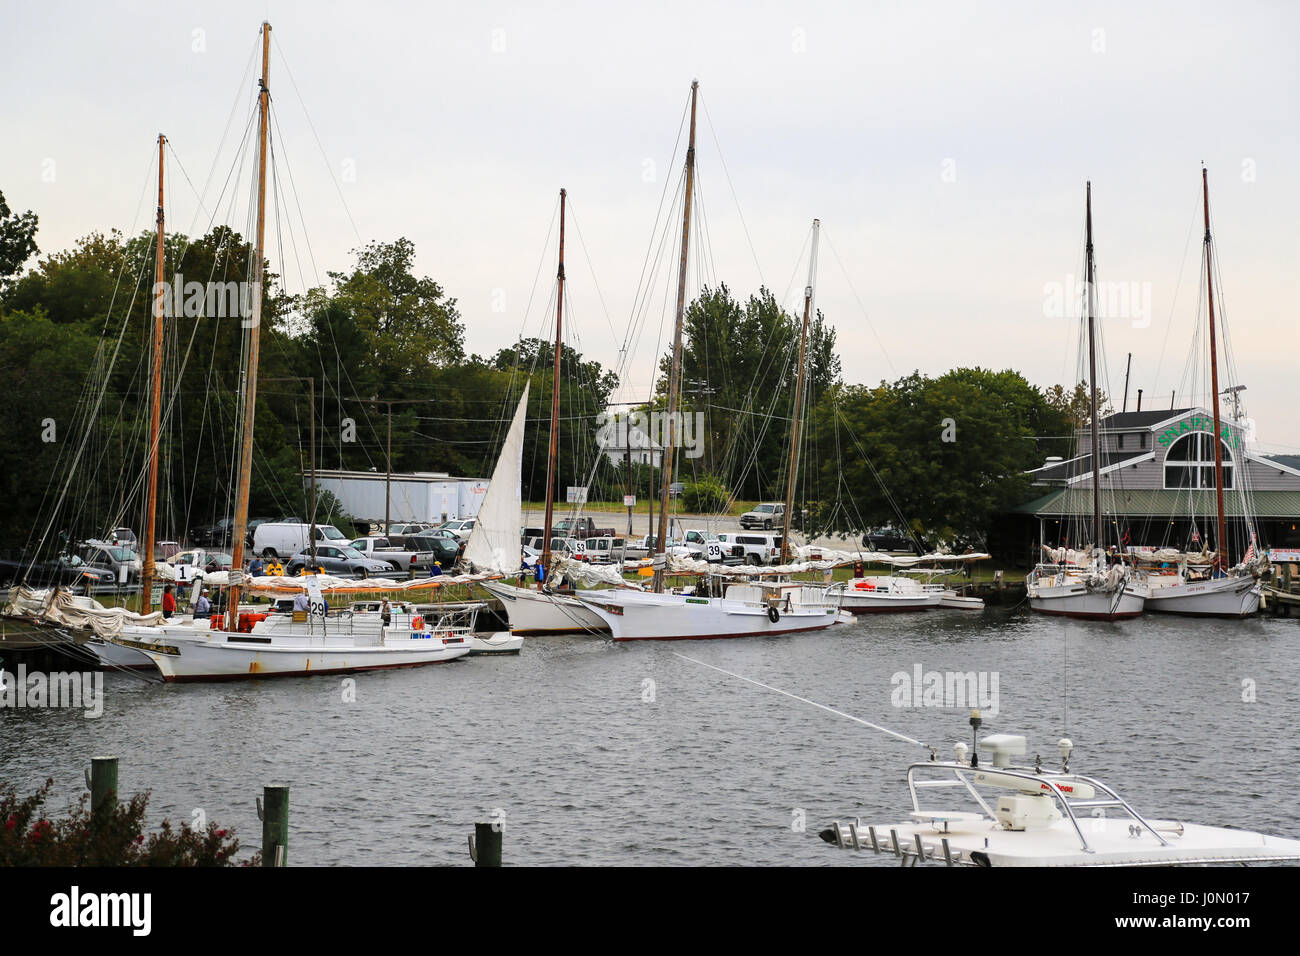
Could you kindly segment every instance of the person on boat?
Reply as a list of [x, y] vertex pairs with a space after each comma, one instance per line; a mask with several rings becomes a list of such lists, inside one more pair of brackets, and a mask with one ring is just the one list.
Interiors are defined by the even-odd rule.
[[381, 606], [381, 620], [384, 627], [390, 626], [391, 622], [391, 608], [388, 600], [384, 599]]
[[305, 612], [309, 610], [309, 600], [306, 592], [299, 592], [294, 599], [293, 608], [294, 612]]
[[546, 569], [542, 561], [539, 558], [534, 567], [534, 575], [539, 587], [545, 583], [547, 575]]
[[211, 602], [208, 596], [208, 588], [203, 588], [195, 605], [194, 613], [195, 617], [202, 617], [210, 615], [211, 611]]
[[265, 573], [265, 568], [262, 561], [259, 557], [254, 556], [249, 564], [248, 571], [249, 575], [254, 577], [261, 576]]
[[176, 611], [176, 604], [172, 586], [167, 584], [164, 589], [161, 604], [161, 608], [164, 619], [170, 619]]
[[430, 577], [442, 576], [443, 572], [440, 562], [435, 560], [430, 569]]

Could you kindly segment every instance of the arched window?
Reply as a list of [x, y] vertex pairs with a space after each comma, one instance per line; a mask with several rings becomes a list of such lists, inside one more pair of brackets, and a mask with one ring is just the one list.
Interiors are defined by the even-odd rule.
[[[1165, 458], [1164, 473], [1164, 484], [1166, 489], [1202, 488], [1214, 488], [1214, 437], [1210, 433], [1198, 432], [1183, 436], [1170, 446]], [[1220, 441], [1222, 452], [1223, 479], [1225, 488], [1232, 488], [1234, 467], [1232, 455], [1226, 443]]]

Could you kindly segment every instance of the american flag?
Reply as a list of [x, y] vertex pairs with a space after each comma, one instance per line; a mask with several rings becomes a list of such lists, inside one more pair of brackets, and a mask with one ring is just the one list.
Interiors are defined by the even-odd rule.
[[1254, 532], [1252, 532], [1249, 546], [1243, 558], [1243, 563], [1247, 563], [1255, 557], [1256, 551], [1255, 547], [1256, 541], [1256, 536]]
[[1194, 525], [1192, 529], [1191, 539], [1192, 543], [1200, 543], [1200, 537], [1198, 528]]

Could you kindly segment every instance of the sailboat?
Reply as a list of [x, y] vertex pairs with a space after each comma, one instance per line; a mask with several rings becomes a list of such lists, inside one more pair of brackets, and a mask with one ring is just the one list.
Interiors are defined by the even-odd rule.
[[[608, 625], [614, 640], [720, 639], [826, 629], [839, 620], [838, 608], [829, 604], [806, 604], [789, 599], [782, 607], [764, 601], [664, 592], [664, 578], [667, 567], [666, 544], [676, 436], [675, 416], [670, 414], [662, 460], [662, 481], [658, 532], [655, 543], [653, 592], [621, 588], [576, 591], [574, 596]], [[695, 163], [696, 108], [699, 82], [691, 83], [690, 130], [686, 156], [684, 206], [672, 358], [667, 407], [670, 412], [678, 411], [680, 390], [682, 342]], [[805, 337], [811, 298], [811, 285], [805, 300]], [[791, 453], [793, 458], [798, 448], [796, 423]], [[788, 506], [784, 554], [788, 558]], [[794, 460], [787, 492], [793, 492]], [[802, 345], [799, 388], [802, 384]]]
[[[538, 562], [545, 578], [538, 589], [529, 589], [498, 581], [485, 582], [482, 587], [502, 602], [513, 635], [572, 634], [605, 634], [609, 628], [601, 618], [573, 597], [557, 593], [549, 576], [552, 565], [551, 548], [559, 437], [559, 409], [562, 345], [562, 328], [565, 278], [564, 253], [566, 190], [560, 189], [559, 261], [557, 275], [556, 322], [543, 545], [543, 552]], [[518, 497], [521, 474], [522, 432], [519, 437], [520, 447], [510, 485], [516, 495], [513, 511], [503, 505], [501, 514], [480, 515], [474, 534], [489, 520], [498, 530], [492, 533], [500, 537], [501, 547], [505, 547], [509, 529], [508, 554], [514, 556], [507, 566], [492, 569], [511, 574], [518, 569], [520, 561], [519, 531], [522, 526], [522, 515]], [[467, 545], [466, 557], [475, 566], [491, 561], [490, 545], [483, 543], [475, 556]], [[504, 449], [497, 468], [506, 464], [507, 457]], [[491, 488], [497, 485], [495, 473]]]
[[[1224, 503], [1225, 488], [1222, 437], [1225, 431], [1220, 412], [1211, 237], [1208, 198], [1208, 173], [1202, 168], [1204, 224], [1205, 230], [1203, 239], [1208, 311], [1210, 377], [1213, 415], [1213, 438], [1206, 436], [1214, 445], [1214, 476], [1216, 511], [1217, 553], [1204, 559], [1209, 563], [1196, 568], [1195, 557], [1180, 554], [1177, 573], [1152, 575], [1145, 608], [1155, 612], [1197, 616], [1241, 618], [1253, 615], [1259, 608], [1261, 592], [1258, 570], [1250, 552], [1239, 566], [1228, 568], [1228, 543]], [[1247, 469], [1240, 468], [1235, 483], [1239, 492]], [[1255, 550], [1254, 533], [1252, 529], [1251, 553]]]
[[1086, 313], [1089, 349], [1090, 424], [1093, 507], [1092, 521], [1093, 547], [1083, 555], [1084, 564], [1039, 563], [1026, 579], [1028, 601], [1032, 610], [1044, 614], [1109, 621], [1139, 616], [1144, 609], [1146, 589], [1126, 564], [1104, 564], [1104, 530], [1100, 480], [1101, 464], [1097, 383], [1096, 320], [1094, 306], [1095, 282], [1091, 206], [1091, 185], [1088, 181], [1086, 195], [1085, 279], [1086, 291]]
[[[460, 628], [426, 628], [420, 618], [376, 630], [353, 627], [351, 616], [330, 618], [319, 590], [309, 585], [311, 610], [303, 621], [255, 612], [238, 604], [244, 581], [242, 569], [248, 517], [258, 376], [264, 259], [265, 217], [270, 102], [269, 81], [270, 24], [262, 23], [262, 74], [259, 86], [259, 117], [256, 240], [251, 276], [252, 314], [245, 323], [248, 336], [244, 372], [243, 423], [232, 534], [233, 556], [225, 619], [164, 621], [150, 626], [139, 623], [123, 625], [111, 642], [146, 653], [166, 680], [204, 680], [346, 672], [439, 663], [465, 656], [471, 650]], [[146, 542], [146, 563], [152, 560], [152, 542]], [[155, 343], [160, 338], [160, 326], [155, 325]], [[160, 361], [160, 350], [155, 352], [155, 369]], [[156, 446], [157, 408], [154, 414]]]

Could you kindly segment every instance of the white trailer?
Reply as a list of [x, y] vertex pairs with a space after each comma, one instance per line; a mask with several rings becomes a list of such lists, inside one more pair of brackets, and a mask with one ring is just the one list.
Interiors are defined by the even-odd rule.
[[388, 508], [385, 508], [386, 473], [339, 470], [319, 470], [317, 474], [317, 488], [335, 494], [346, 512], [361, 521], [382, 524], [386, 513], [390, 521], [436, 523], [451, 519], [476, 517], [489, 483], [487, 479], [451, 476], [445, 473], [394, 473], [387, 484], [389, 488]]

